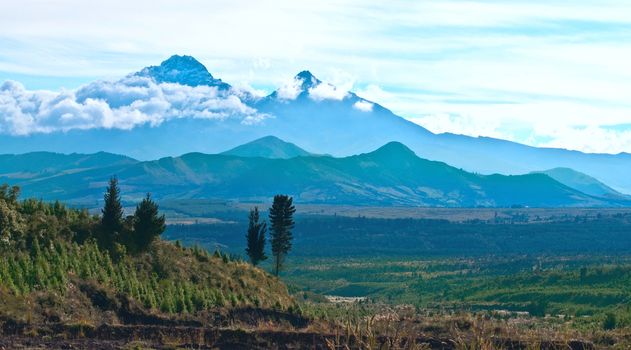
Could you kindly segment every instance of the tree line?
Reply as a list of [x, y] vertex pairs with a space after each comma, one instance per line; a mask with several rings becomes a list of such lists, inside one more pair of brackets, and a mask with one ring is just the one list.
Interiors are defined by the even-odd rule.
[[146, 251], [153, 241], [165, 231], [166, 227], [164, 215], [159, 215], [159, 207], [151, 198], [149, 192], [146, 196], [136, 207], [134, 214], [130, 216], [124, 217], [123, 207], [121, 203], [121, 197], [117, 177], [112, 177], [104, 195], [104, 205], [100, 222], [100, 226], [95, 237], [100, 246], [118, 254], [123, 254], [127, 252], [136, 253]]
[[133, 215], [124, 216], [119, 187], [117, 178], [113, 176], [110, 180], [104, 196], [104, 204], [101, 217], [90, 215], [87, 210], [70, 209], [58, 202], [46, 203], [40, 200], [28, 199], [22, 202], [18, 201], [20, 190], [18, 186], [10, 187], [7, 184], [0, 186], [0, 242], [4, 247], [25, 248], [30, 248], [34, 241], [50, 241], [60, 236], [75, 241], [80, 244], [92, 240], [96, 242], [101, 249], [107, 250], [115, 257], [120, 257], [128, 253], [135, 254], [146, 251], [153, 241], [163, 233], [166, 228], [164, 215], [159, 215], [159, 207], [151, 198], [150, 193], [137, 205]]
[[[158, 204], [154, 202], [149, 194], [137, 205], [133, 214], [125, 217], [117, 177], [111, 177], [104, 195], [104, 203], [100, 216], [91, 215], [85, 210], [69, 209], [58, 202], [51, 204], [29, 199], [18, 204], [19, 188], [3, 185], [0, 189], [0, 241], [6, 245], [11, 242], [25, 248], [31, 247], [34, 240], [48, 241], [58, 234], [55, 222], [49, 215], [38, 220], [32, 220], [32, 213], [51, 212], [52, 217], [73, 221], [62, 225], [71, 229], [58, 228], [73, 237], [66, 237], [80, 244], [91, 241], [95, 242], [100, 249], [108, 251], [114, 259], [119, 259], [127, 254], [137, 254], [147, 251], [150, 246], [166, 229], [165, 216], [160, 214]], [[267, 235], [269, 234], [274, 275], [278, 276], [283, 267], [287, 256], [292, 247], [295, 207], [291, 196], [280, 194], [274, 197], [272, 205], [269, 209], [269, 233], [267, 223], [262, 217], [257, 206], [249, 212], [249, 223], [246, 236], [247, 244], [246, 253], [251, 263], [255, 266], [267, 259], [266, 251]], [[40, 227], [27, 227], [40, 223]], [[40, 233], [38, 238], [35, 232]]]
[[[275, 275], [278, 276], [284, 265], [285, 259], [291, 249], [293, 236], [292, 231], [295, 225], [293, 218], [296, 209], [293, 203], [293, 198], [286, 195], [276, 195], [269, 210], [270, 234], [272, 257], [273, 255], [273, 270]], [[267, 223], [261, 220], [258, 207], [254, 207], [249, 214], [249, 222], [246, 237], [246, 253], [254, 266], [267, 259], [265, 250], [267, 231]]]

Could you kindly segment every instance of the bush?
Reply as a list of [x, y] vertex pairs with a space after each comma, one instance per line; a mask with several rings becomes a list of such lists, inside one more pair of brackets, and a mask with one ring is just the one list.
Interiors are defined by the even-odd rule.
[[603, 329], [606, 330], [612, 330], [616, 328], [617, 328], [617, 319], [615, 314], [611, 313], [607, 313], [603, 322]]

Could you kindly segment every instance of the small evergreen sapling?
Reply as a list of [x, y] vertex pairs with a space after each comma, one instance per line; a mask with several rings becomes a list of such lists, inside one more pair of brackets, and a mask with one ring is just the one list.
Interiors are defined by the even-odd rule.
[[266, 235], [267, 231], [267, 224], [263, 221], [261, 223], [259, 212], [257, 207], [254, 207], [249, 214], [249, 224], [246, 237], [247, 241], [246, 253], [250, 259], [251, 263], [255, 266], [259, 264], [262, 261], [267, 259], [265, 252]]

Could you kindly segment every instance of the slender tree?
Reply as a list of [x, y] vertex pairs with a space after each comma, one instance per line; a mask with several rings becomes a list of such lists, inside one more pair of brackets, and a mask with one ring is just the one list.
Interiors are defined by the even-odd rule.
[[99, 235], [98, 240], [100, 246], [110, 248], [117, 241], [123, 227], [123, 210], [120, 199], [120, 191], [118, 185], [118, 180], [114, 175], [110, 180], [104, 196], [104, 206], [102, 210], [102, 215]]
[[265, 253], [265, 249], [267, 226], [266, 222], [261, 222], [258, 209], [259, 208], [255, 207], [249, 211], [249, 224], [246, 237], [247, 241], [246, 253], [250, 259], [251, 263], [255, 266], [260, 262], [267, 259]]
[[141, 203], [137, 205], [134, 217], [134, 233], [133, 233], [135, 248], [139, 251], [143, 251], [147, 249], [152, 242], [164, 232], [166, 228], [164, 215], [159, 215], [159, 206], [151, 199], [151, 195], [148, 193]]
[[274, 272], [277, 277], [283, 266], [285, 258], [292, 246], [291, 242], [293, 238], [291, 230], [293, 229], [294, 225], [293, 215], [295, 211], [293, 204], [293, 198], [286, 195], [276, 195], [269, 213], [269, 218], [271, 226], [271, 243], [274, 260]]

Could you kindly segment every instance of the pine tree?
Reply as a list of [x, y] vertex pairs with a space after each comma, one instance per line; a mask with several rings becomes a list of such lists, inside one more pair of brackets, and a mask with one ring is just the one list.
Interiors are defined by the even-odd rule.
[[257, 207], [254, 207], [254, 209], [250, 210], [249, 217], [249, 224], [246, 238], [247, 242], [246, 253], [250, 259], [251, 263], [255, 266], [260, 262], [267, 259], [265, 253], [265, 249], [267, 226], [266, 222], [260, 222], [259, 212]]
[[277, 277], [283, 266], [285, 258], [292, 246], [291, 242], [293, 238], [291, 230], [294, 228], [293, 214], [295, 213], [295, 208], [293, 205], [293, 198], [286, 195], [275, 195], [272, 206], [269, 212], [269, 218], [271, 226], [271, 243], [274, 260], [274, 272]]
[[159, 207], [151, 198], [150, 194], [147, 194], [146, 198], [136, 207], [134, 225], [134, 231], [133, 235], [134, 239], [135, 247], [138, 251], [145, 251], [153, 241], [163, 233], [166, 228], [164, 215], [159, 216]]
[[101, 247], [112, 248], [118, 239], [123, 227], [123, 209], [120, 200], [120, 191], [118, 185], [118, 180], [115, 176], [110, 179], [109, 185], [104, 196], [104, 207], [102, 210], [102, 214], [100, 230], [98, 237], [98, 242]]

